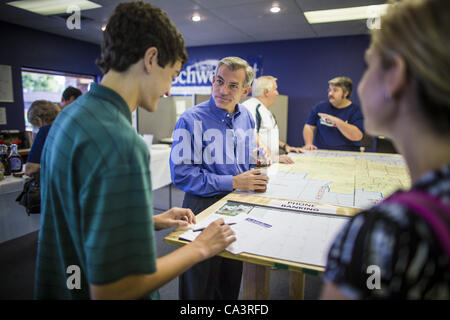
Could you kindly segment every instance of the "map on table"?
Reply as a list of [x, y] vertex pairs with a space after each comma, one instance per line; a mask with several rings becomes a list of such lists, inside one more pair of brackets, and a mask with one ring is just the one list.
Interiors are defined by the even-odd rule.
[[274, 164], [268, 168], [269, 182], [266, 193], [256, 193], [255, 195], [273, 198], [329, 204], [346, 207], [367, 208], [379, 202], [399, 189], [408, 189], [410, 185], [410, 176], [403, 157], [396, 154], [383, 154], [316, 150], [306, 152], [302, 154], [289, 154], [295, 164]]

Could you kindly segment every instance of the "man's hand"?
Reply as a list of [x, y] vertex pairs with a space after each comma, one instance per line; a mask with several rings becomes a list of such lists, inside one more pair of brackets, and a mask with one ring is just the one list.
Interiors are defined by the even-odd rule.
[[197, 246], [201, 251], [204, 259], [209, 258], [221, 252], [233, 242], [236, 241], [236, 237], [234, 236], [234, 232], [229, 225], [224, 224], [224, 220], [222, 218], [213, 222], [204, 230], [201, 233], [192, 243], [192, 245]]
[[153, 219], [156, 230], [160, 230], [169, 228], [174, 227], [185, 227], [191, 224], [195, 224], [196, 220], [195, 216], [190, 209], [181, 208], [177, 207], [174, 207], [169, 210], [161, 214], [153, 216]]
[[233, 189], [246, 190], [258, 190], [265, 191], [269, 179], [265, 173], [265, 169], [258, 169], [256, 170], [250, 170], [238, 175], [233, 177]]
[[300, 147], [293, 147], [286, 144], [285, 149], [286, 152], [288, 153], [293, 152], [298, 153], [302, 153], [302, 151]]
[[273, 162], [272, 158], [274, 157], [274, 156], [269, 148], [268, 150], [266, 147], [259, 147], [253, 150], [253, 156], [256, 160], [258, 157], [257, 155], [258, 151], [262, 151], [264, 161], [267, 165], [271, 165]]
[[307, 144], [302, 148], [305, 150], [316, 150], [318, 149], [315, 145], [311, 144]]
[[343, 120], [337, 117], [324, 113], [318, 113], [319, 116], [324, 118], [330, 122], [336, 125], [337, 126], [340, 122], [344, 122]]
[[294, 162], [289, 156], [285, 155], [280, 155], [279, 158], [279, 163], [289, 164], [293, 164]]
[[[155, 272], [147, 274], [129, 274], [116, 281], [104, 284], [89, 284], [90, 295], [92, 299], [116, 299], [120, 300], [129, 299], [138, 299], [159, 288], [197, 263], [205, 259], [212, 257], [222, 251], [237, 239], [229, 225], [224, 225], [224, 219], [218, 219], [210, 224], [194, 241], [164, 256], [160, 257], [156, 260], [157, 267]], [[162, 216], [170, 211], [177, 213], [175, 216], [179, 216], [180, 210], [187, 210], [189, 209], [174, 208], [158, 216]]]

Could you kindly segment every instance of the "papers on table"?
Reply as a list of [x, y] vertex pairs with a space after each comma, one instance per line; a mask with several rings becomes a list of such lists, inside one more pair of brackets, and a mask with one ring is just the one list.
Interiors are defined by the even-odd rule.
[[[328, 251], [335, 237], [349, 219], [343, 216], [287, 210], [240, 204], [228, 201], [225, 205], [195, 226], [195, 228], [206, 225], [219, 218], [224, 218], [225, 223], [237, 222], [235, 225], [230, 226], [235, 232], [237, 240], [228, 247], [226, 250], [234, 254], [247, 253], [270, 257], [276, 259], [284, 260], [325, 267]], [[237, 215], [224, 215], [224, 206], [241, 206], [241, 210]], [[192, 241], [201, 233], [190, 230], [181, 235], [179, 239]]]
[[271, 200], [268, 205], [269, 207], [273, 207], [281, 209], [286, 209], [298, 211], [315, 213], [328, 214], [337, 214], [337, 207], [318, 205], [310, 203], [303, 203], [294, 201], [284, 200]]
[[[316, 150], [298, 154], [289, 154], [295, 164], [274, 164], [268, 168], [269, 181], [266, 192], [257, 194], [259, 196], [273, 198], [329, 204], [338, 206], [365, 209], [381, 201], [399, 189], [408, 189], [410, 185], [409, 173], [402, 156], [398, 155], [392, 155]], [[243, 191], [243, 193], [254, 193], [251, 191]]]
[[201, 233], [193, 230], [204, 228], [208, 226], [211, 223], [221, 218], [223, 219], [225, 224], [236, 223], [246, 218], [248, 214], [254, 207], [253, 205], [249, 205], [241, 204], [233, 202], [228, 202], [215, 212], [207, 216], [207, 217], [191, 227], [191, 229], [179, 236], [180, 240], [192, 241]]

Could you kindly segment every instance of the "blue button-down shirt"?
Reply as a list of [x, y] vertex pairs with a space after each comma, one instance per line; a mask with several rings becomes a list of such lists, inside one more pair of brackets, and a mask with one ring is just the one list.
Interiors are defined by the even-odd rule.
[[237, 175], [249, 170], [254, 166], [254, 152], [256, 145], [254, 130], [255, 125], [252, 116], [246, 108], [238, 104], [232, 114], [216, 106], [213, 98], [189, 109], [182, 114], [175, 126], [173, 136], [173, 142], [170, 159], [170, 165], [172, 181], [179, 189], [189, 193], [204, 197], [227, 193], [233, 191], [233, 176]]

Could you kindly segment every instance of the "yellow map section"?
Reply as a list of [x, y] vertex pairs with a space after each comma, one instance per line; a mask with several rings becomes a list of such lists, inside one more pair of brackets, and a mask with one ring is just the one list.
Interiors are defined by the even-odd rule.
[[286, 164], [276, 164], [278, 170], [287, 172], [306, 173], [306, 179], [329, 181], [330, 192], [349, 194], [354, 194], [355, 189], [382, 193], [384, 199], [398, 189], [406, 189], [410, 187], [410, 178], [409, 173], [406, 167], [386, 164], [386, 163], [352, 157], [341, 156], [339, 157], [303, 156], [292, 157], [295, 163], [290, 165]]
[[408, 189], [410, 186], [410, 178], [409, 173], [406, 167], [401, 167], [384, 164], [366, 160], [359, 160], [355, 173], [355, 189], [359, 189], [369, 191], [381, 192], [384, 199], [398, 189]]

